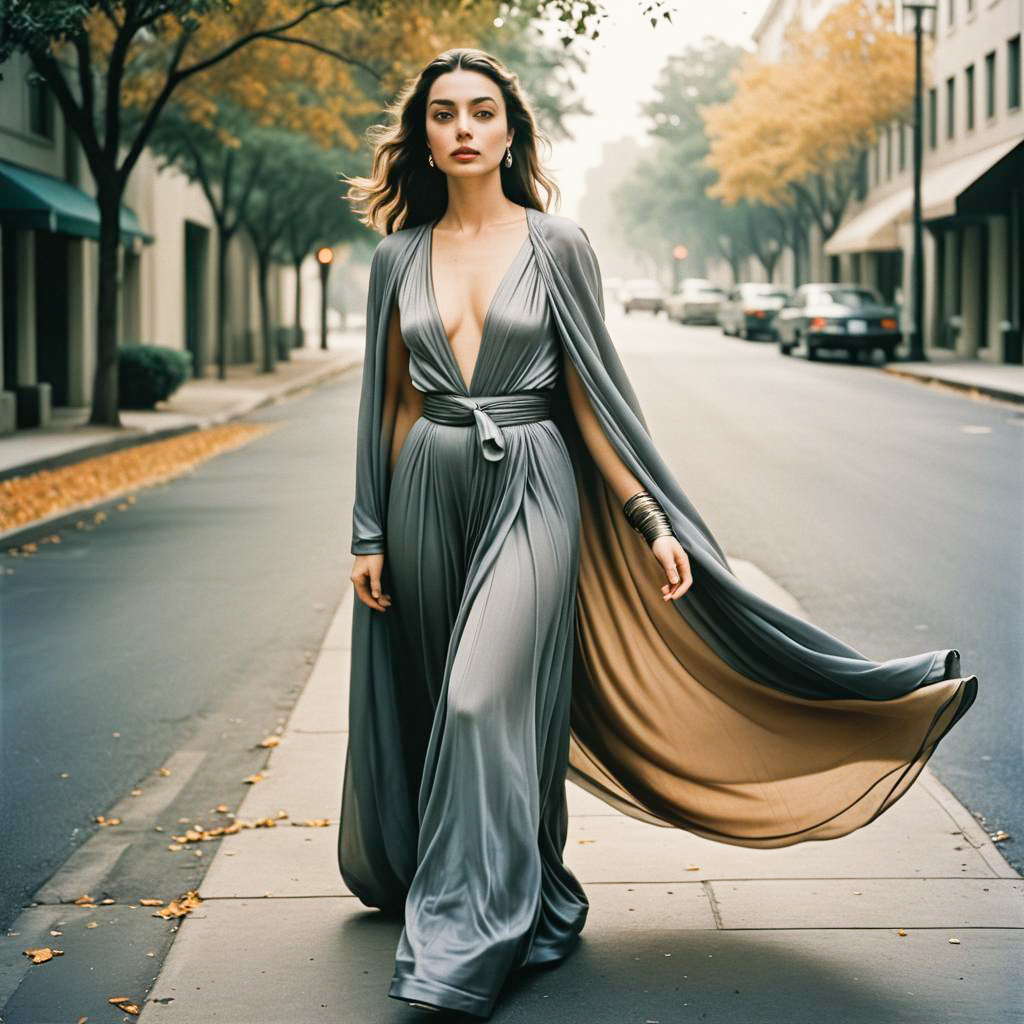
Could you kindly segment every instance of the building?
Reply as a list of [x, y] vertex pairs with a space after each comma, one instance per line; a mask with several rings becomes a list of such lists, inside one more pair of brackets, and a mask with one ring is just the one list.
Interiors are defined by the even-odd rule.
[[[1024, 279], [1024, 114], [1022, 107], [1021, 35], [1024, 24], [1024, 0], [939, 0], [936, 12], [924, 14], [932, 41], [931, 58], [926, 67], [922, 185], [925, 287], [923, 337], [928, 358], [954, 357], [1021, 364]], [[895, 123], [884, 130], [877, 145], [867, 154], [864, 185], [831, 238], [811, 237], [810, 277], [871, 285], [902, 306], [904, 335], [909, 328], [912, 248], [912, 128]], [[795, 16], [812, 29], [837, 0], [773, 0], [754, 33], [763, 59], [777, 58], [786, 19]], [[897, 23], [911, 28], [913, 17], [897, 8]]]
[[[49, 89], [32, 75], [29, 59], [17, 52], [3, 65], [0, 86], [0, 295], [0, 435], [49, 424], [61, 410], [71, 413], [90, 406], [96, 362], [96, 296], [98, 269], [99, 214], [90, 170]], [[122, 344], [148, 343], [192, 352], [195, 375], [206, 375], [214, 359], [217, 238], [212, 214], [200, 187], [172, 169], [159, 171], [154, 155], [143, 152], [128, 182], [121, 219], [121, 280], [119, 323]], [[239, 233], [229, 249], [228, 362], [255, 362], [259, 332], [256, 262], [246, 235]], [[279, 310], [281, 269], [275, 268], [271, 285], [272, 304]]]

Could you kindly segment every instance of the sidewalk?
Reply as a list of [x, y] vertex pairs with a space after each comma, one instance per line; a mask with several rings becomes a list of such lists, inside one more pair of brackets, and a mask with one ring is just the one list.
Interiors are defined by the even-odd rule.
[[[516, 976], [494, 1013], [493, 1022], [674, 1024], [691, 1021], [727, 1024], [818, 1023], [824, 1015], [846, 1024], [965, 1022], [991, 1024], [1024, 1020], [1019, 974], [1024, 955], [1024, 885], [974, 818], [926, 768], [912, 789], [876, 822], [840, 839], [773, 850], [753, 850], [721, 844], [627, 818], [575, 786], [568, 786], [571, 821], [565, 857], [587, 891], [592, 906], [580, 946], [560, 968]], [[361, 904], [342, 884], [335, 856], [347, 727], [347, 690], [352, 594], [348, 587], [301, 696], [269, 761], [265, 779], [250, 789], [236, 816], [250, 821], [286, 812], [292, 822], [328, 817], [330, 827], [247, 829], [222, 839], [200, 888], [201, 903], [183, 921], [139, 1018], [142, 1024], [192, 1024], [202, 1021], [250, 1024], [369, 1024], [451, 1019], [417, 1012], [386, 995], [400, 925]], [[801, 614], [800, 607], [751, 564], [734, 560], [736, 572], [768, 598]]]
[[0, 438], [0, 480], [45, 469], [51, 469], [119, 449], [230, 421], [296, 392], [318, 384], [361, 363], [364, 351], [363, 329], [354, 327], [345, 332], [333, 332], [327, 352], [315, 347], [292, 349], [290, 361], [278, 361], [274, 373], [260, 373], [256, 364], [229, 365], [227, 380], [218, 380], [215, 367], [207, 367], [208, 377], [189, 380], [155, 410], [121, 410], [122, 428], [88, 426], [89, 407], [58, 408], [52, 422], [46, 426], [22, 430]]
[[926, 361], [896, 361], [885, 364], [883, 368], [886, 372], [919, 379], [924, 382], [974, 392], [1005, 401], [1024, 403], [1024, 366], [934, 356]]

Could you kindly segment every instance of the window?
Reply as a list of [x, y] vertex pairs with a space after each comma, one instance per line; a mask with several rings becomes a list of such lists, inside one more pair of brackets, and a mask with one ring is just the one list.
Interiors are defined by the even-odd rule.
[[946, 133], [947, 139], [953, 139], [955, 134], [955, 77], [950, 76], [947, 80], [946, 85]]
[[985, 85], [986, 89], [986, 118], [993, 118], [995, 115], [995, 106], [996, 86], [995, 82], [996, 62], [996, 55], [994, 51], [986, 55], [985, 61], [986, 77], [986, 81]]
[[893, 168], [892, 166], [893, 144], [893, 126], [890, 124], [887, 128], [885, 137], [886, 145], [886, 159], [885, 163], [886, 173], [886, 179], [891, 181]]
[[1018, 108], [1021, 103], [1021, 37], [1018, 35], [1007, 42], [1007, 69], [1008, 81], [1007, 88], [1008, 108], [1012, 110]]
[[873, 167], [873, 181], [876, 186], [880, 183], [881, 178], [880, 167], [880, 162], [881, 138], [872, 149]]
[[907, 129], [905, 124], [901, 123], [898, 125], [899, 143], [899, 172], [905, 171], [906, 166], [906, 145]]
[[27, 79], [28, 91], [28, 104], [29, 126], [31, 132], [49, 139], [53, 137], [53, 115], [52, 96], [49, 89], [44, 80], [32, 71]]
[[955, 6], [956, 0], [948, 0], [947, 17], [947, 22], [950, 27], [955, 24]]
[[973, 64], [967, 67], [965, 73], [966, 131], [973, 131], [975, 124], [975, 68]]
[[937, 124], [938, 110], [937, 89], [934, 87], [930, 87], [928, 93], [928, 137], [929, 147], [934, 150], [937, 146]]

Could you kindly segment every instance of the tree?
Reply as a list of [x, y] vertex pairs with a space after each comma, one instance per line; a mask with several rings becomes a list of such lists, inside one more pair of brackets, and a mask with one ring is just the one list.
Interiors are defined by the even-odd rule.
[[743, 51], [716, 39], [707, 38], [670, 59], [658, 78], [655, 99], [642, 108], [651, 125], [650, 133], [656, 141], [652, 154], [637, 163], [628, 179], [616, 192], [613, 200], [637, 247], [650, 251], [662, 263], [677, 243], [687, 244], [687, 267], [702, 272], [707, 261], [715, 256], [727, 259], [737, 274], [739, 263], [749, 250], [744, 214], [725, 207], [720, 201], [705, 194], [715, 175], [703, 162], [710, 148], [700, 110], [703, 105], [726, 101], [734, 89], [729, 75], [738, 64]]
[[[257, 39], [283, 39], [313, 18], [349, 6], [351, 0], [265, 0], [258, 5], [259, 13], [235, 34], [205, 32], [213, 22], [223, 26], [230, 17], [230, 4], [197, 0], [7, 0], [0, 21], [0, 62], [15, 48], [25, 52], [54, 95], [71, 131], [77, 136], [95, 182], [100, 224], [97, 312], [97, 364], [89, 423], [119, 426], [117, 382], [117, 300], [119, 288], [119, 218], [126, 183], [172, 94], [185, 82], [227, 58]], [[143, 115], [126, 119], [126, 94], [144, 81], [158, 84]], [[75, 82], [71, 79], [62, 51], [73, 50]], [[125, 130], [130, 119], [133, 130]]]
[[[423, 5], [386, 4], [385, 0], [190, 0], [6, 0], [0, 10], [0, 65], [14, 49], [25, 53], [56, 98], [69, 128], [78, 138], [95, 182], [100, 219], [97, 309], [97, 362], [89, 423], [119, 426], [117, 383], [117, 300], [119, 288], [119, 218], [124, 191], [129, 177], [171, 97], [184, 83], [221, 63], [258, 40], [270, 40], [318, 52], [360, 69], [370, 77], [396, 79], [408, 68], [400, 57], [410, 40], [400, 38], [387, 56], [385, 72], [364, 60], [360, 51], [344, 44], [351, 11], [381, 15], [376, 27], [386, 33], [396, 9], [420, 14], [422, 29], [414, 38], [435, 46], [439, 37], [436, 24]], [[566, 46], [575, 35], [597, 34], [592, 25], [603, 13], [596, 3], [577, 5], [574, 0], [532, 0], [535, 11], [564, 25]], [[468, 0], [464, 7], [495, 14], [495, 0]], [[124, 113], [129, 94], [137, 115], [129, 131]], [[657, 0], [646, 9], [656, 12], [664, 3]]]
[[[220, 379], [226, 379], [227, 353], [226, 334], [229, 312], [227, 287], [227, 257], [230, 244], [239, 229], [261, 169], [261, 154], [240, 154], [237, 146], [226, 145], [214, 131], [194, 123], [176, 104], [171, 104], [151, 136], [150, 148], [162, 158], [160, 169], [173, 165], [201, 187], [213, 216], [217, 235], [214, 357]], [[237, 108], [225, 109], [219, 111], [224, 122], [245, 117]], [[203, 376], [203, 367], [195, 366], [196, 377]]]
[[[294, 318], [293, 347], [300, 347], [304, 342], [302, 323], [302, 266], [306, 258], [322, 246], [330, 247], [343, 240], [360, 237], [364, 230], [352, 217], [350, 207], [341, 198], [341, 194], [322, 172], [325, 168], [306, 166], [302, 169], [311, 177], [306, 186], [306, 194], [312, 197], [287, 224], [282, 242], [284, 253], [282, 258], [288, 260], [293, 267], [295, 275]], [[352, 174], [355, 168], [342, 166], [345, 154], [339, 153], [337, 162], [324, 160], [331, 163], [331, 180], [336, 183], [336, 173], [339, 167], [345, 174]]]
[[777, 63], [766, 63], [749, 54], [735, 75], [736, 92], [731, 100], [701, 110], [712, 142], [707, 164], [718, 174], [708, 193], [731, 206], [743, 198], [787, 211], [798, 220], [814, 220], [826, 239], [835, 231], [858, 184], [862, 152], [877, 143], [881, 127], [908, 115], [914, 88], [913, 42], [895, 30], [892, 6], [849, 0], [831, 12], [813, 32], [789, 26], [784, 55]]

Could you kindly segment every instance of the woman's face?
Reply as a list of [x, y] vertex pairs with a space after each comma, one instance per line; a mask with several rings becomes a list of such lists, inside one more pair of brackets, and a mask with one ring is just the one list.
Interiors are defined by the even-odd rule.
[[[458, 177], [471, 177], [493, 172], [503, 158], [514, 133], [509, 131], [505, 103], [500, 89], [489, 77], [476, 71], [458, 69], [439, 76], [432, 84], [427, 96], [426, 119], [427, 144], [437, 168], [446, 174]], [[457, 156], [455, 152], [461, 148], [474, 150], [477, 155]]]

